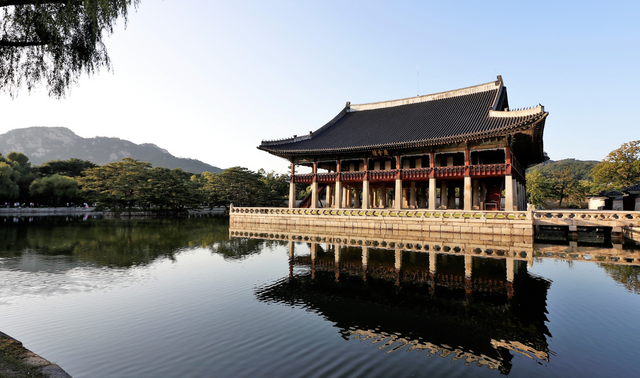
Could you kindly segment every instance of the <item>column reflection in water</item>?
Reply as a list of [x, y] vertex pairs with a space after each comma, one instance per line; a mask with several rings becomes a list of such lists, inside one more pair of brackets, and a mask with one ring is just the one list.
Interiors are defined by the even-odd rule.
[[[546, 300], [550, 282], [542, 278], [530, 275], [527, 270], [528, 260], [519, 256], [499, 256], [501, 250], [488, 250], [495, 257], [480, 256], [476, 249], [452, 247], [433, 241], [425, 241], [421, 244], [397, 242], [376, 242], [369, 240], [357, 240], [346, 237], [332, 238], [308, 237], [290, 244], [289, 250], [297, 250], [290, 260], [290, 278], [256, 290], [256, 297], [261, 301], [272, 303], [303, 303], [305, 308], [313, 310], [335, 324], [344, 340], [369, 340], [385, 351], [422, 351], [428, 355], [436, 355], [509, 373], [512, 366], [511, 361], [516, 352], [544, 362], [549, 360], [547, 337], [551, 336], [545, 324]], [[310, 248], [310, 255], [305, 253], [306, 248]]]

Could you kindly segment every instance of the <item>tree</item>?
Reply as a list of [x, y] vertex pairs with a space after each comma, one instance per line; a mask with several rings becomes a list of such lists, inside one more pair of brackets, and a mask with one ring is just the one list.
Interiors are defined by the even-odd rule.
[[198, 207], [202, 201], [197, 181], [191, 180], [191, 174], [178, 168], [172, 170], [161, 167], [155, 167], [148, 170], [148, 179], [142, 186], [140, 191], [139, 198], [148, 208], [155, 206], [162, 210], [175, 210]]
[[40, 202], [48, 205], [59, 206], [64, 203], [73, 202], [78, 194], [78, 182], [72, 178], [71, 178], [55, 174], [51, 176], [37, 179], [30, 184], [29, 191], [32, 198], [36, 199]]
[[572, 173], [570, 168], [566, 167], [562, 172], [554, 172], [550, 180], [551, 188], [551, 194], [553, 198], [559, 201], [558, 207], [562, 207], [563, 200], [566, 199], [569, 206], [575, 207], [579, 207], [580, 203], [585, 200], [586, 193], [586, 189], [576, 177]]
[[34, 167], [37, 172], [45, 176], [50, 176], [56, 174], [74, 178], [83, 176], [83, 172], [87, 169], [97, 167], [98, 165], [90, 161], [76, 158], [72, 158], [67, 160], [54, 160], [45, 162], [40, 166]]
[[546, 205], [546, 200], [552, 196], [551, 191], [551, 184], [548, 178], [543, 175], [540, 170], [536, 169], [526, 174], [527, 190], [526, 189], [528, 202], [534, 205], [545, 207]]
[[203, 175], [205, 181], [204, 190], [210, 203], [215, 206], [224, 206], [227, 208], [232, 204], [235, 206], [262, 206], [266, 205], [269, 197], [267, 188], [260, 174], [254, 172], [242, 167], [232, 167], [219, 174], [205, 172]]
[[263, 181], [266, 187], [266, 192], [267, 198], [264, 199], [264, 206], [282, 206], [288, 198], [289, 193], [290, 179], [288, 175], [284, 174], [278, 174], [273, 171], [267, 172], [263, 169], [259, 169], [258, 174], [262, 176], [261, 180]]
[[79, 178], [79, 182], [83, 190], [91, 200], [97, 203], [99, 208], [104, 207], [119, 208], [128, 207], [130, 212], [135, 203], [139, 200], [139, 195], [143, 185], [148, 179], [148, 171], [151, 167], [150, 163], [140, 161], [128, 157], [124, 158], [120, 161], [89, 169], [85, 171], [85, 176]]
[[29, 91], [44, 80], [50, 96], [58, 98], [64, 96], [69, 86], [76, 83], [80, 75], [84, 72], [90, 75], [96, 72], [102, 67], [110, 68], [110, 60], [103, 42], [104, 37], [112, 34], [114, 25], [118, 18], [122, 17], [126, 24], [128, 13], [131, 7], [137, 7], [139, 0], [0, 0], [0, 9], [2, 20], [0, 26], [0, 87], [14, 98], [23, 84]]
[[640, 183], [640, 140], [623, 143], [619, 148], [610, 152], [604, 160], [593, 169], [592, 173], [595, 183], [600, 185], [606, 190], [620, 190], [637, 183]]
[[19, 193], [19, 187], [17, 182], [21, 174], [16, 170], [9, 164], [5, 162], [0, 161], [0, 200], [11, 200], [17, 198]]

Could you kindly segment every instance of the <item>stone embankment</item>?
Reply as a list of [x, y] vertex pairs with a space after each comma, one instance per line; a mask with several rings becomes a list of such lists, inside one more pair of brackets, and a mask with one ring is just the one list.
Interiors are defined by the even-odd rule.
[[[60, 366], [47, 360], [40, 356], [25, 348], [21, 342], [1, 332], [0, 333], [0, 348], [2, 352], [0, 355], [0, 376], [14, 377], [31, 376], [35, 373], [39, 373], [48, 378], [72, 378], [69, 374], [64, 371]], [[8, 359], [18, 359], [18, 365], [9, 362]]]

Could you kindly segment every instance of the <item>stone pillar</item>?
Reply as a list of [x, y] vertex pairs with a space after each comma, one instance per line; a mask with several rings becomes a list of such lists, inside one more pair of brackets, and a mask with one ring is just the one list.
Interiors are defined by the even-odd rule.
[[370, 188], [368, 179], [363, 181], [362, 200], [362, 209], [369, 209], [370, 207]]
[[479, 187], [479, 181], [477, 180], [473, 180], [472, 183], [472, 208], [475, 209], [479, 209], [479, 195], [478, 191]]
[[335, 208], [339, 209], [342, 208], [343, 190], [341, 183], [342, 182], [338, 180], [337, 182], [336, 180], [335, 199], [334, 204]]
[[354, 188], [354, 196], [353, 207], [355, 208], [359, 208], [361, 207], [360, 196], [360, 189], [356, 188]]
[[295, 184], [293, 181], [293, 177], [290, 183], [289, 198], [289, 208], [295, 208], [296, 206], [296, 191]]
[[453, 209], [456, 208], [455, 203], [455, 188], [457, 187], [453, 186], [448, 191], [448, 207], [449, 209]]
[[[486, 187], [486, 183], [483, 181], [481, 184], [480, 195], [480, 199], [481, 205], [486, 202], [486, 192], [487, 194]], [[481, 210], [485, 210], [482, 205], [480, 209]]]
[[293, 241], [289, 241], [288, 250], [290, 259], [294, 258], [295, 252], [295, 242]]
[[409, 207], [411, 208], [415, 208], [417, 207], [416, 196], [416, 187], [415, 182], [411, 182], [410, 185], [409, 203]]
[[436, 185], [436, 181], [435, 177], [431, 177], [429, 180], [429, 210], [432, 211], [436, 210], [437, 201], [436, 200], [436, 189], [437, 189]]
[[446, 209], [448, 206], [447, 186], [447, 182], [444, 180], [442, 180], [441, 183], [440, 208]]
[[333, 204], [332, 202], [333, 200], [332, 189], [332, 185], [328, 184], [330, 185], [327, 185], [325, 191], [326, 197], [326, 201], [325, 205], [327, 208], [331, 208]]
[[471, 278], [472, 276], [472, 269], [473, 263], [472, 265], [473, 258], [474, 257], [470, 255], [466, 255], [464, 256], [465, 266], [465, 277], [467, 278]]
[[514, 262], [515, 262], [513, 258], [506, 258], [506, 278], [508, 282], [513, 282], [514, 278]]
[[515, 200], [514, 195], [514, 186], [513, 181], [514, 181], [511, 175], [506, 175], [505, 178], [505, 211], [513, 211], [514, 209]]
[[396, 270], [400, 270], [402, 266], [402, 250], [398, 248], [396, 248], [395, 251], [395, 268]]
[[435, 274], [436, 272], [437, 255], [435, 252], [431, 251], [429, 253], [429, 270], [431, 274]]
[[395, 194], [394, 207], [397, 211], [398, 210], [402, 209], [402, 204], [403, 200], [402, 195], [402, 180], [399, 178], [397, 178], [395, 184]]
[[313, 242], [312, 241], [310, 250], [311, 260], [314, 261], [316, 260], [317, 254], [316, 250], [317, 250], [316, 246], [316, 242]]
[[372, 192], [372, 208], [376, 208], [379, 207], [378, 200], [379, 202], [379, 193], [377, 188], [373, 188], [375, 189]]
[[473, 192], [472, 185], [472, 181], [470, 176], [465, 176], [464, 179], [464, 210], [472, 210], [473, 199], [472, 192]]
[[369, 252], [368, 248], [367, 246], [363, 246], [362, 249], [362, 266], [366, 268], [368, 264]]
[[385, 187], [387, 186], [383, 184], [384, 194], [383, 193], [384, 208], [388, 208], [389, 206], [389, 190]]
[[380, 195], [380, 199], [381, 207], [384, 208], [388, 207], [388, 193], [385, 182], [381, 184]]
[[427, 198], [426, 191], [426, 187], [424, 183], [421, 186], [420, 198], [419, 205], [420, 208], [425, 208], [427, 207], [427, 203], [426, 196]]
[[318, 185], [317, 181], [313, 181], [311, 185], [311, 203], [310, 208], [315, 210], [318, 206]]

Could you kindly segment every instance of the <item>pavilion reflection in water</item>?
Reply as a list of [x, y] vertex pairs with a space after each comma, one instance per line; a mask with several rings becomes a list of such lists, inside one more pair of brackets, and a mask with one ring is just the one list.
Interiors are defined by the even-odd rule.
[[317, 236], [300, 240], [289, 235], [230, 228], [230, 236], [286, 240], [289, 250], [289, 276], [256, 290], [256, 296], [261, 301], [301, 306], [317, 312], [336, 324], [342, 337], [348, 340], [369, 341], [388, 353], [399, 350], [422, 351], [427, 355], [436, 355], [465, 363], [497, 369], [506, 374], [511, 371], [513, 354], [518, 353], [542, 363], [549, 360], [547, 336], [551, 336], [546, 325], [546, 298], [551, 281], [527, 273], [527, 264], [531, 262], [532, 249], [519, 242], [492, 243], [470, 248], [450, 247], [442, 241], [423, 239], [420, 243], [395, 241], [387, 235], [381, 243], [375, 236], [370, 240], [361, 237], [354, 239], [340, 235], [332, 238]]

